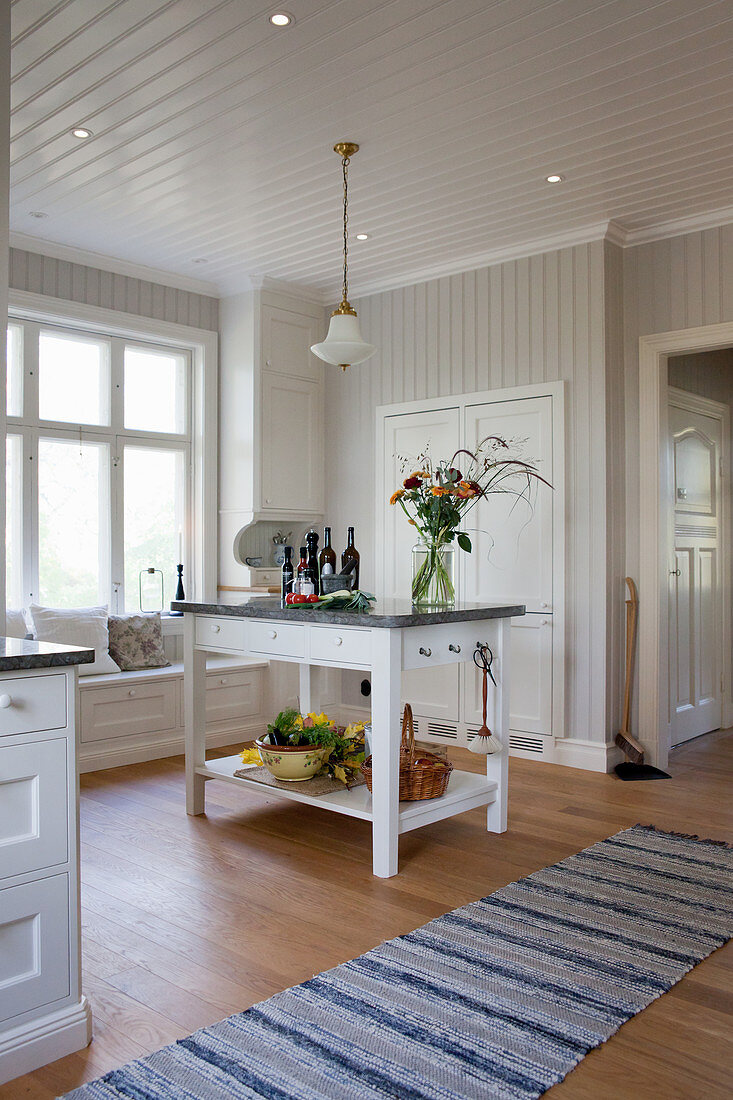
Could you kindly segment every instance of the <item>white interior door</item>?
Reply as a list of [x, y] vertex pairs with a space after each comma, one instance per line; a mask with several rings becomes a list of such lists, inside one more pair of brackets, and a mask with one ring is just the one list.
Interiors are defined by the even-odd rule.
[[[510, 730], [547, 736], [552, 735], [553, 601], [553, 490], [540, 484], [533, 486], [528, 501], [509, 494], [497, 494], [479, 502], [470, 514], [466, 526], [473, 543], [473, 553], [464, 557], [466, 600], [525, 604], [528, 613], [511, 621], [512, 679], [510, 698]], [[553, 437], [552, 398], [548, 396], [478, 404], [465, 408], [465, 445], [471, 450], [489, 435], [521, 441], [522, 458], [535, 463], [542, 477], [553, 484]], [[470, 725], [481, 724], [481, 677], [467, 664], [465, 674], [463, 721]]]
[[[414, 412], [390, 416], [385, 419], [382, 493], [384, 512], [383, 522], [382, 565], [383, 593], [386, 597], [409, 600], [411, 591], [411, 550], [417, 539], [415, 528], [410, 525], [401, 508], [388, 503], [390, 494], [398, 488], [409, 471], [402, 473], [399, 456], [417, 457], [429, 443], [431, 453], [435, 458], [450, 457], [460, 444], [460, 416], [457, 407], [438, 410]], [[449, 722], [457, 722], [459, 716], [458, 665], [402, 673], [402, 698], [410, 703], [416, 715], [433, 717]]]
[[723, 416], [706, 415], [694, 407], [685, 407], [685, 397], [676, 395], [670, 401], [669, 414], [674, 522], [673, 564], [670, 573], [670, 717], [672, 746], [721, 727], [722, 712], [722, 579], [720, 574], [722, 527], [721, 460], [723, 445]]

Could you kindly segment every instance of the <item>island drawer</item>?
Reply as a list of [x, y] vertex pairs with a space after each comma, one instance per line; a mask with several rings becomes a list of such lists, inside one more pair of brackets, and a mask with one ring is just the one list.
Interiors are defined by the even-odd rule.
[[220, 616], [196, 616], [196, 644], [218, 650], [229, 650], [241, 652], [246, 650], [246, 641], [245, 620], [238, 618], [228, 618]]
[[287, 623], [272, 621], [249, 620], [247, 624], [248, 649], [252, 652], [270, 655], [274, 657], [281, 656], [296, 658], [303, 658], [305, 654], [305, 626]]
[[45, 674], [15, 678], [3, 677], [0, 683], [0, 736], [15, 735], [48, 730], [65, 728], [67, 723], [66, 696], [66, 676], [62, 673]]
[[426, 628], [419, 627], [404, 629], [403, 634], [403, 670], [425, 669], [441, 665], [460, 663], [470, 660], [478, 642], [491, 642], [491, 638], [496, 636], [494, 626], [487, 628], [486, 624], [468, 622], [462, 622], [439, 624]]
[[371, 634], [370, 630], [358, 630], [348, 627], [341, 629], [337, 627], [321, 627], [313, 625], [310, 634], [310, 655], [312, 659], [349, 664], [370, 664], [372, 655]]

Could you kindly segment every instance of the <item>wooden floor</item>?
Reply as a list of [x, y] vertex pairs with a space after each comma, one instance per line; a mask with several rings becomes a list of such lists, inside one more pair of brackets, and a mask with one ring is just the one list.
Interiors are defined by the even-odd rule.
[[[84, 989], [94, 1007], [95, 1037], [90, 1047], [0, 1088], [0, 1100], [46, 1100], [300, 981], [637, 822], [733, 842], [733, 732], [700, 738], [675, 754], [672, 781], [624, 783], [613, 777], [518, 759], [511, 759], [509, 831], [501, 836], [484, 832], [485, 815], [480, 809], [408, 834], [400, 842], [400, 875], [385, 882], [372, 878], [368, 824], [260, 795], [247, 795], [223, 783], [207, 784], [207, 816], [188, 818], [183, 811], [183, 766], [180, 757], [82, 776], [82, 872]], [[663, 1100], [730, 1097], [733, 1072], [733, 945], [728, 944], [630, 1022], [550, 1092], [554, 1100]], [[480, 759], [460, 750], [452, 755], [465, 768], [481, 769]]]

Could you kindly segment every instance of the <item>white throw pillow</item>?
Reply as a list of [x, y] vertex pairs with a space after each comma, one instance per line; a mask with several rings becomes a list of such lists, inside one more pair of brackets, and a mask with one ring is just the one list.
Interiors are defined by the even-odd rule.
[[18, 638], [22, 639], [26, 638], [29, 632], [28, 626], [25, 619], [25, 615], [23, 609], [6, 609], [5, 634], [6, 637]]
[[95, 650], [95, 661], [91, 664], [83, 664], [79, 666], [79, 675], [88, 675], [119, 672], [119, 667], [109, 654], [108, 611], [106, 606], [86, 608], [58, 609], [31, 605], [30, 610], [35, 628], [34, 632], [38, 640], [79, 646]]

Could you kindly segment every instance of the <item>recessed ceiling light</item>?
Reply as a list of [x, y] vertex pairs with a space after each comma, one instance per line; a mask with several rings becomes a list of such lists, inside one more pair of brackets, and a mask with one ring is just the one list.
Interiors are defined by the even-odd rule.
[[49, 215], [45, 212], [36, 210], [28, 212], [30, 217], [37, 219], [43, 219], [48, 218]]
[[559, 183], [564, 181], [564, 177], [559, 174], [551, 174], [545, 177], [546, 182], [553, 184]]
[[364, 241], [369, 239], [369, 235], [365, 233], [357, 233], [356, 235], [356, 239], [360, 241]]
[[72, 129], [71, 134], [74, 137], [80, 139], [85, 139], [89, 138], [93, 135], [92, 131], [84, 127], [76, 127]]
[[270, 23], [274, 26], [279, 27], [286, 27], [292, 25], [295, 21], [293, 16], [286, 12], [279, 11], [271, 14], [268, 18]]

